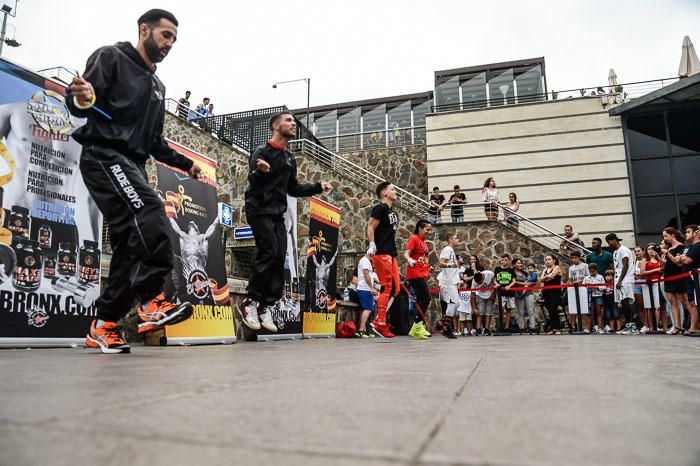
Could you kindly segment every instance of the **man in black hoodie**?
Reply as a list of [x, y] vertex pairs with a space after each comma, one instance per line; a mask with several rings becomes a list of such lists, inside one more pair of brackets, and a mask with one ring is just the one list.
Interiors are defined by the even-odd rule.
[[[135, 301], [139, 301], [139, 332], [146, 332], [187, 319], [192, 313], [191, 303], [172, 304], [161, 294], [165, 278], [173, 266], [171, 245], [167, 232], [170, 227], [161, 200], [148, 184], [144, 163], [151, 156], [196, 178], [202, 170], [190, 160], [171, 149], [162, 136], [165, 108], [164, 103], [165, 87], [155, 75], [156, 64], [165, 58], [176, 40], [178, 23], [173, 14], [163, 10], [150, 10], [138, 19], [139, 40], [135, 48], [128, 41], [100, 48], [89, 57], [83, 77], [76, 77], [68, 89], [67, 102], [72, 114], [87, 118], [87, 123], [72, 135], [82, 146], [80, 169], [86, 186], [110, 227], [113, 253], [108, 281], [96, 303], [97, 319], [92, 322], [86, 341], [87, 346], [101, 349], [105, 353], [129, 353], [130, 349], [117, 330], [116, 322], [131, 309]], [[95, 103], [110, 116], [112, 120], [89, 108]]]
[[286, 111], [271, 116], [270, 123], [272, 137], [267, 143], [256, 148], [249, 158], [248, 188], [245, 193], [245, 208], [247, 220], [252, 229], [256, 245], [256, 255], [252, 277], [249, 283], [248, 298], [239, 304], [243, 323], [252, 330], [259, 330], [261, 326], [274, 333], [277, 329], [272, 319], [271, 306], [282, 298], [284, 289], [284, 264], [287, 247], [287, 233], [284, 220], [284, 214], [287, 208], [287, 194], [294, 197], [310, 196], [332, 189], [332, 184], [325, 182], [306, 184], [299, 184], [297, 180], [297, 168], [294, 156], [287, 151], [287, 143], [296, 135], [296, 123], [293, 115]]

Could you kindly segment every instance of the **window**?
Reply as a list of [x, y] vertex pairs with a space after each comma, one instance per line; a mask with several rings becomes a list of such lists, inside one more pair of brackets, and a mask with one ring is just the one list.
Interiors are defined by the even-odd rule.
[[452, 109], [457, 110], [460, 108], [455, 104], [459, 104], [459, 76], [454, 76], [436, 87], [436, 100], [437, 106], [451, 106], [456, 105], [452, 108], [447, 108], [444, 110], [448, 110]]
[[509, 69], [500, 74], [489, 81], [489, 88], [490, 106], [497, 106], [509, 104], [513, 104], [515, 101], [514, 97], [513, 78], [513, 70]]
[[360, 115], [361, 109], [358, 107], [350, 111], [339, 117], [338, 121], [339, 129], [339, 135], [353, 134], [349, 136], [340, 137], [338, 151], [343, 152], [358, 150], [360, 149], [360, 135], [355, 133], [359, 133], [360, 129]]
[[545, 100], [544, 91], [542, 87], [542, 79], [541, 66], [538, 65], [516, 77], [517, 93], [519, 103]]
[[413, 119], [415, 127], [419, 126], [423, 126], [423, 128], [414, 128], [414, 143], [416, 144], [425, 143], [425, 128], [426, 120], [425, 115], [431, 111], [432, 101], [426, 101], [414, 107], [413, 112]]
[[629, 145], [628, 149], [632, 159], [638, 159], [664, 155], [668, 154], [667, 153], [665, 126], [662, 113], [648, 116], [632, 117], [627, 120], [627, 136]]
[[676, 177], [676, 188], [679, 193], [685, 193], [700, 192], [700, 155], [696, 155], [694, 156], [674, 157], [673, 161], [674, 165], [674, 170]]
[[486, 82], [486, 75], [484, 71], [461, 84], [462, 94], [463, 109], [477, 108], [486, 107], [487, 103]]
[[636, 202], [637, 206], [637, 229], [639, 233], [650, 234], [659, 234], [665, 227], [670, 226], [677, 227], [677, 221], [674, 198], [673, 195], [664, 196], [637, 198]]
[[364, 113], [363, 118], [364, 147], [366, 149], [371, 148], [384, 147], [386, 143], [386, 105], [383, 104]]
[[665, 157], [657, 159], [637, 160], [632, 160], [632, 166], [636, 195], [660, 194], [665, 193], [672, 193], [673, 191], [670, 162], [669, 158]]
[[336, 150], [336, 140], [335, 138], [336, 134], [337, 112], [335, 110], [316, 120], [314, 123], [316, 129], [315, 134], [324, 145], [326, 147], [334, 151]]
[[691, 224], [700, 224], [700, 194], [694, 194], [692, 195], [682, 195], [678, 196], [680, 214], [681, 218], [681, 227]]
[[411, 130], [409, 129], [411, 126], [411, 101], [409, 100], [395, 107], [388, 112], [388, 124], [389, 130], [388, 135], [389, 145], [404, 145], [411, 144]]
[[679, 155], [694, 153], [700, 153], [700, 110], [694, 109], [689, 110], [675, 111], [667, 113], [672, 154]]

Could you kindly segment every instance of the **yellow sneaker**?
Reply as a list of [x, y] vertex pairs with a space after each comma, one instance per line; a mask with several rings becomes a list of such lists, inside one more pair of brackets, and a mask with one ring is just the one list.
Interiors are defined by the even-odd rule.
[[417, 339], [427, 339], [428, 337], [424, 334], [425, 328], [422, 323], [414, 323], [409, 332], [409, 335]]

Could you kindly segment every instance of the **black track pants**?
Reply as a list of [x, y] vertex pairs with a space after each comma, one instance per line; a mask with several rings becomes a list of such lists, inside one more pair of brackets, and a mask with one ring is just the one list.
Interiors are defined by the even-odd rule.
[[[416, 300], [423, 314], [427, 315], [428, 309], [431, 299], [429, 290], [427, 280], [423, 278], [413, 278], [408, 280], [412, 287], [416, 296]], [[420, 312], [416, 309], [415, 320], [415, 324], [424, 321], [423, 317]]]
[[282, 298], [284, 290], [284, 265], [287, 248], [287, 235], [284, 217], [280, 216], [256, 216], [248, 219], [256, 244], [256, 255], [251, 279], [249, 283], [248, 296], [264, 306], [271, 304]]
[[114, 150], [85, 146], [82, 151], [80, 169], [86, 186], [100, 210], [111, 231], [112, 256], [108, 281], [96, 303], [98, 318], [107, 321], [116, 321], [127, 313], [137, 300], [143, 303], [161, 293], [166, 275], [171, 271], [173, 264], [171, 245], [167, 232], [171, 228], [165, 215], [163, 203], [148, 184], [144, 168]]

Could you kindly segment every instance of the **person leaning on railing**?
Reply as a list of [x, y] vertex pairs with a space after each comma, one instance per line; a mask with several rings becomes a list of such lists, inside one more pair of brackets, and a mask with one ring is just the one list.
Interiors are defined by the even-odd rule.
[[499, 202], [495, 179], [492, 177], [488, 177], [485, 181], [482, 190], [482, 200], [484, 203], [485, 214], [488, 220], [497, 220], [498, 216], [498, 206]]
[[191, 91], [187, 90], [185, 93], [185, 97], [179, 99], [177, 107], [178, 116], [183, 119], [187, 119], [190, 105], [189, 99], [191, 95]]

